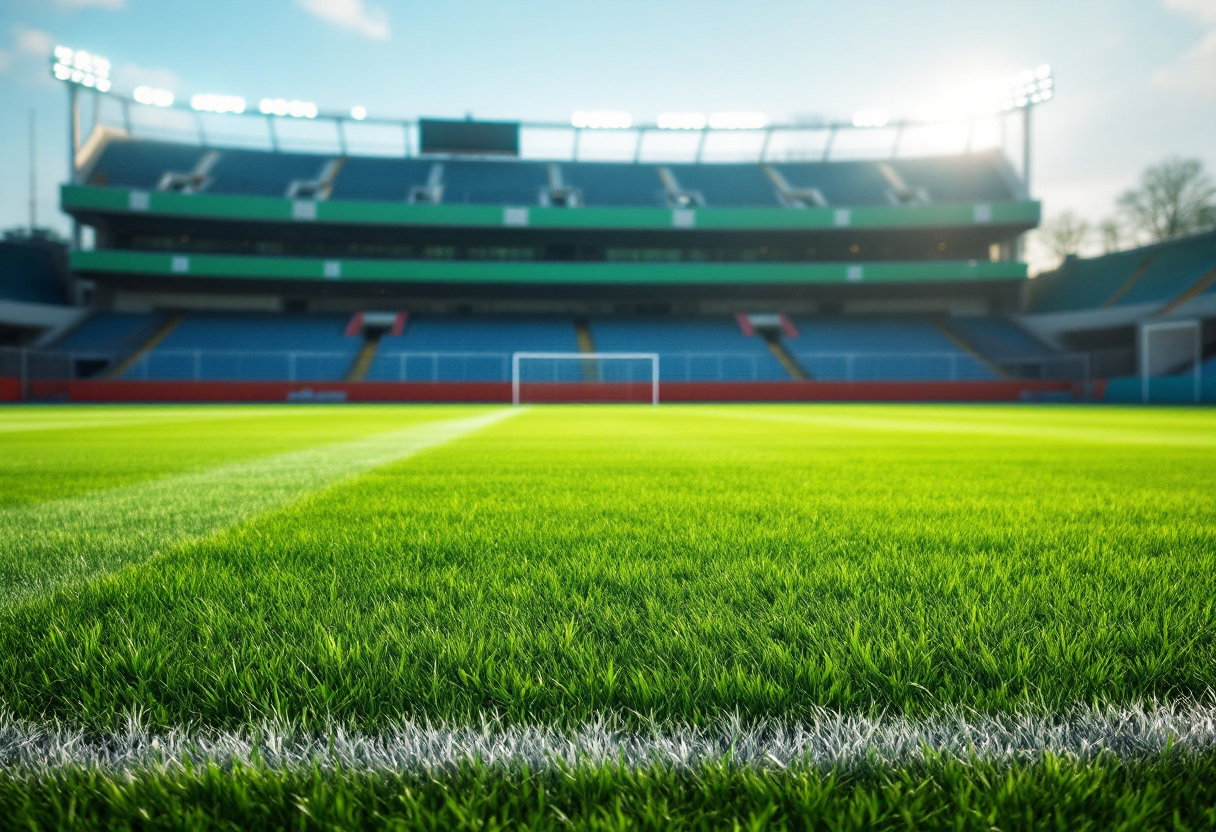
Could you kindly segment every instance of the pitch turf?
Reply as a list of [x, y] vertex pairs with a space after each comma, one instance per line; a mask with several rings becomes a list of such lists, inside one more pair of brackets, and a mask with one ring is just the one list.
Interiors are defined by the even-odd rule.
[[[798, 824], [815, 805], [824, 826], [899, 824], [907, 812], [945, 826], [1014, 828], [1026, 819], [1104, 817], [1103, 824], [1212, 823], [1213, 744], [1211, 692], [1216, 680], [1216, 413], [1203, 410], [825, 405], [631, 408], [276, 407], [15, 409], [0, 412], [0, 747], [0, 814], [55, 823], [70, 803], [130, 824], [142, 800], [165, 823], [203, 801], [239, 812], [243, 802], [307, 826], [306, 797], [324, 817], [441, 825], [488, 812], [503, 821], [649, 822], [661, 803], [680, 821], [745, 822], [772, 804], [771, 821]], [[457, 734], [464, 726], [539, 727], [566, 736], [605, 719], [618, 733], [711, 731], [728, 718], [743, 726], [809, 726], [857, 718], [891, 741], [943, 720], [1009, 720], [1039, 727], [1072, 718], [1069, 736], [1087, 737], [1093, 713], [1169, 709], [1182, 702], [1206, 725], [1175, 746], [1160, 737], [1103, 753], [1072, 739], [1014, 753], [930, 750], [824, 765], [728, 761], [687, 763], [578, 761], [536, 773], [538, 789], [519, 799], [520, 764], [447, 763], [393, 772], [241, 761], [231, 778], [195, 768], [118, 764], [22, 757], [21, 744], [53, 724], [81, 730], [80, 747], [122, 734], [204, 736], [278, 730], [321, 736], [384, 736], [423, 724]], [[1179, 777], [1206, 784], [1207, 792], [1178, 789]]]

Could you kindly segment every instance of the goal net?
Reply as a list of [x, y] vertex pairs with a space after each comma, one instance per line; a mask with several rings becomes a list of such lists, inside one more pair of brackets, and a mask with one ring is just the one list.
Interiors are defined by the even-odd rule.
[[[1202, 330], [1199, 320], [1179, 320], [1141, 324], [1139, 333], [1140, 349], [1139, 365], [1141, 380], [1141, 395], [1144, 402], [1175, 399], [1200, 401], [1201, 395], [1201, 382]], [[1168, 380], [1155, 381], [1162, 377], [1173, 377]]]
[[659, 403], [659, 356], [654, 353], [583, 353], [517, 352], [512, 355], [512, 395], [514, 404], [541, 403]]

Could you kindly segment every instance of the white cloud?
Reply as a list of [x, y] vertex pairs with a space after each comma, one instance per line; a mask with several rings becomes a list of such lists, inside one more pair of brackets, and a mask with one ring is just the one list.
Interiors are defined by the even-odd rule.
[[366, 3], [362, 0], [296, 0], [303, 9], [321, 19], [338, 26], [352, 30], [370, 39], [381, 40], [389, 39], [390, 33], [387, 13], [380, 7]]
[[4, 73], [13, 64], [13, 57], [12, 53], [0, 47], [0, 73]]
[[15, 45], [17, 51], [23, 54], [49, 58], [55, 45], [55, 40], [52, 35], [42, 30], [21, 27], [16, 30]]
[[1216, 0], [1164, 0], [1165, 6], [1172, 11], [1210, 23], [1216, 24]]
[[63, 8], [74, 10], [89, 8], [97, 8], [102, 9], [117, 10], [125, 8], [126, 0], [54, 0], [55, 4]]
[[1153, 86], [1158, 88], [1196, 92], [1216, 92], [1216, 30], [1208, 32], [1199, 43], [1171, 64], [1157, 71], [1152, 78]]

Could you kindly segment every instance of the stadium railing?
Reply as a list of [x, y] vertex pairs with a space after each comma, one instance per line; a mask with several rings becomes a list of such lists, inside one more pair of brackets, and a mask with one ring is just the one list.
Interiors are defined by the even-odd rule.
[[[236, 351], [195, 349], [191, 350], [158, 350], [142, 357], [129, 366], [121, 377], [126, 380], [223, 381], [343, 381], [353, 360], [348, 353], [308, 351]], [[1001, 378], [988, 365], [970, 355], [954, 352], [857, 353], [793, 353], [796, 360], [815, 381], [921, 381], [944, 382], [990, 380]], [[510, 382], [511, 352], [395, 352], [379, 353], [366, 380], [384, 382]], [[104, 379], [126, 357], [125, 353], [87, 350], [66, 351], [0, 348], [0, 376], [28, 379]], [[773, 380], [756, 354], [729, 352], [661, 352], [660, 377], [663, 382], [740, 382]], [[1068, 354], [1008, 363], [1007, 371], [1012, 378], [1050, 380], [1091, 381], [1089, 356], [1082, 354]], [[580, 380], [576, 371], [569, 380]]]

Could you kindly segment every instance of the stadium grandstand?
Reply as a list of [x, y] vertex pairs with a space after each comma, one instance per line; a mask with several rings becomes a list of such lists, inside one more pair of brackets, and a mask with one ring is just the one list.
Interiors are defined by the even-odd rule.
[[[898, 143], [915, 126], [895, 123], [895, 146], [871, 159], [837, 154], [846, 136], [875, 124], [772, 125], [752, 117], [682, 125], [637, 125], [578, 113], [570, 125], [430, 120], [384, 122], [402, 136], [393, 154], [357, 150], [352, 137], [367, 115], [326, 115], [300, 103], [296, 117], [264, 101], [259, 113], [202, 95], [185, 108], [145, 90], [129, 98], [60, 73], [72, 107], [71, 178], [61, 189], [62, 208], [76, 225], [71, 251], [59, 260], [31, 240], [0, 246], [0, 302], [7, 398], [91, 400], [508, 400], [519, 377], [515, 354], [553, 355], [526, 365], [528, 395], [538, 400], [647, 400], [653, 364], [611, 356], [653, 356], [662, 400], [1026, 400], [1209, 396], [1216, 307], [1216, 238], [1210, 235], [1090, 260], [1070, 259], [1057, 271], [1029, 281], [1021, 241], [1041, 217], [1028, 183], [1031, 105], [1050, 98], [1050, 74], [1031, 75], [1042, 96], [1009, 107], [1025, 114], [1021, 166], [1000, 145], [935, 155], [904, 153]], [[328, 149], [287, 147], [281, 122], [324, 121], [338, 138]], [[633, 151], [621, 159], [587, 158], [597, 132], [634, 132]], [[646, 142], [665, 131], [694, 138], [690, 158], [650, 158]], [[715, 140], [748, 135], [760, 142], [749, 157], [710, 158]], [[160, 111], [187, 119], [187, 130], [140, 126], [140, 112]], [[563, 130], [573, 134], [566, 153], [522, 151]], [[235, 122], [265, 129], [264, 142], [222, 138]], [[788, 143], [790, 134], [821, 137], [815, 155]]]

